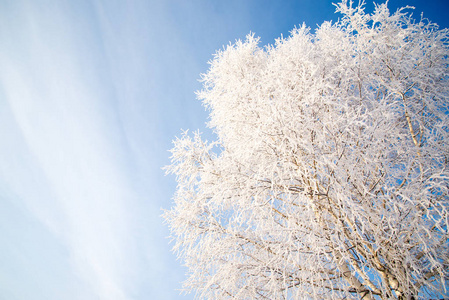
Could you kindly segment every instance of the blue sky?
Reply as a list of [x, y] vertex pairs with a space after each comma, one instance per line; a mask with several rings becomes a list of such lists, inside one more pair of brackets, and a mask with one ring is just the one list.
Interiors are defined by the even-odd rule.
[[[165, 177], [161, 167], [169, 163], [170, 142], [184, 129], [199, 129], [212, 139], [212, 134], [205, 126], [207, 114], [193, 93], [202, 87], [197, 79], [208, 69], [207, 63], [217, 49], [252, 32], [261, 37], [263, 44], [272, 43], [280, 34], [287, 35], [294, 26], [304, 23], [313, 28], [324, 21], [338, 19], [330, 0], [269, 1], [265, 0], [169, 0], [165, 1], [123, 0], [0, 0], [0, 299], [192, 299], [194, 295], [178, 295], [185, 271], [170, 249], [167, 228], [160, 217], [162, 208], [169, 208], [175, 186], [174, 177]], [[423, 11], [425, 16], [444, 27], [448, 27], [449, 1], [394, 0], [389, 2], [392, 7], [407, 5], [415, 6], [415, 17]]]

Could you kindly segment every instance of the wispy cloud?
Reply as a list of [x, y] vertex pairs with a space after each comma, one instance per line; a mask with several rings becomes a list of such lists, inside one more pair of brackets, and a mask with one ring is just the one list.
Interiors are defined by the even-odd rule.
[[[104, 105], [100, 87], [94, 85], [88, 80], [92, 75], [83, 66], [91, 57], [84, 55], [81, 36], [82, 32], [73, 28], [73, 16], [65, 15], [64, 7], [53, 6], [44, 8], [23, 3], [23, 7], [10, 7], [17, 10], [10, 13], [9, 32], [4, 27], [2, 34], [10, 44], [1, 47], [0, 76], [3, 106], [7, 106], [12, 115], [9, 125], [21, 137], [11, 136], [12, 142], [28, 147], [18, 158], [1, 169], [1, 177], [17, 195], [23, 199], [33, 214], [51, 230], [67, 247], [73, 271], [103, 299], [127, 299], [128, 278], [135, 262], [130, 253], [134, 252], [130, 229], [130, 211], [126, 201], [133, 198], [133, 192], [121, 172], [119, 139], [113, 138], [112, 133], [120, 133], [119, 126], [108, 114], [115, 112]], [[1, 147], [0, 155], [8, 157], [7, 148]], [[25, 171], [34, 165], [34, 174], [28, 176]], [[36, 176], [43, 177], [38, 180], [32, 178]]]

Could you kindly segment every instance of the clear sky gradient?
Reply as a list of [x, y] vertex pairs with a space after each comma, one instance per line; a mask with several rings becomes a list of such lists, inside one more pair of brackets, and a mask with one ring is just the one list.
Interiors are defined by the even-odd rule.
[[[313, 28], [327, 20], [337, 20], [331, 0], [270, 1], [266, 0], [127, 0], [0, 0], [0, 299], [38, 300], [69, 299], [192, 299], [194, 295], [178, 295], [185, 270], [170, 249], [168, 231], [161, 218], [162, 209], [170, 207], [176, 184], [172, 176], [165, 177], [161, 167], [168, 164], [171, 141], [184, 129], [200, 130], [213, 139], [212, 133], [205, 126], [207, 114], [193, 93], [202, 87], [198, 80], [208, 67], [207, 63], [217, 49], [252, 32], [261, 37], [262, 44], [273, 43], [282, 33], [285, 37], [293, 27], [304, 23]], [[390, 0], [392, 9], [409, 4], [416, 7], [414, 14], [417, 18], [421, 14], [444, 27], [448, 27], [449, 0]], [[367, 11], [374, 6], [368, 1]]]

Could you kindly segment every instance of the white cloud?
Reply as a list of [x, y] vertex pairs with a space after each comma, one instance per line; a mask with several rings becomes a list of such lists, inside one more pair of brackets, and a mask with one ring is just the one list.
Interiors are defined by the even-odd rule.
[[[88, 79], [80, 59], [79, 48], [75, 45], [81, 41], [61, 16], [61, 10], [32, 7], [20, 7], [20, 13], [11, 16], [20, 18], [12, 23], [18, 25], [17, 29], [1, 34], [7, 34], [6, 42], [15, 42], [15, 45], [3, 46], [0, 62], [0, 79], [3, 98], [4, 113], [11, 112], [8, 127], [22, 137], [11, 136], [17, 145], [26, 145], [27, 150], [17, 149], [26, 160], [11, 162], [1, 170], [1, 179], [24, 200], [30, 210], [66, 245], [74, 272], [90, 286], [101, 299], [128, 299], [127, 290], [135, 261], [131, 254], [135, 246], [130, 238], [130, 209], [126, 202], [135, 196], [121, 172], [120, 157], [120, 146], [111, 138], [111, 132], [121, 132], [103, 113], [112, 110], [103, 106], [101, 95]], [[26, 175], [30, 165], [34, 165], [33, 175]], [[0, 155], [6, 155], [7, 147], [2, 147]], [[35, 176], [44, 177], [38, 180]]]

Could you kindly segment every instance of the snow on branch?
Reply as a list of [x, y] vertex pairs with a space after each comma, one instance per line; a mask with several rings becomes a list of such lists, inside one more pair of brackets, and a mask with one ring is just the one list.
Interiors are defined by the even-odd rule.
[[205, 299], [419, 299], [448, 296], [449, 226], [449, 115], [448, 32], [426, 20], [413, 21], [408, 7], [391, 14], [386, 4], [376, 5], [373, 14], [365, 14], [363, 1], [357, 6], [345, 0], [335, 6], [344, 17], [336, 23], [325, 22], [313, 34], [305, 25], [293, 30], [290, 37], [278, 39], [275, 45], [261, 48], [257, 37], [252, 34], [216, 53], [207, 73], [202, 75], [203, 89], [196, 95], [210, 111], [210, 126], [217, 133], [217, 142], [203, 142], [199, 133], [185, 134], [174, 142], [171, 164], [166, 171], [176, 175], [178, 186], [172, 209], [164, 213], [175, 242], [174, 248], [188, 268], [189, 276], [184, 288]]

